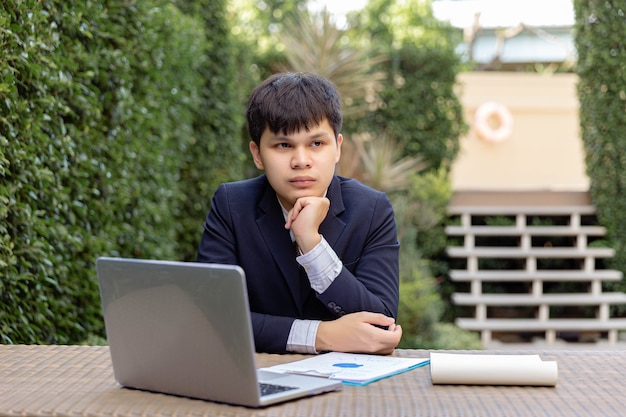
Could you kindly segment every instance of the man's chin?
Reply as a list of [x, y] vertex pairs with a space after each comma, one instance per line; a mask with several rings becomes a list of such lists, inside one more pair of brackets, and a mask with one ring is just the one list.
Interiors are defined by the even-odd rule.
[[289, 209], [295, 205], [296, 201], [302, 198], [311, 197], [320, 197], [324, 196], [324, 193], [320, 194], [319, 192], [315, 192], [312, 190], [302, 190], [301, 192], [293, 193], [286, 197], [278, 197], [285, 208], [289, 207]]

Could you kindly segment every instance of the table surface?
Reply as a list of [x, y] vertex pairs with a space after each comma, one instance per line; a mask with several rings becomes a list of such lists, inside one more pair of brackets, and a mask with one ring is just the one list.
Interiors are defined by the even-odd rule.
[[[344, 386], [343, 390], [260, 409], [254, 409], [122, 388], [114, 382], [108, 347], [70, 346], [0, 345], [0, 416], [121, 416], [334, 416], [443, 416], [447, 417], [464, 416], [533, 416], [626, 416], [626, 351], [477, 351], [471, 353], [508, 354], [539, 354], [543, 360], [556, 360], [559, 367], [559, 379], [556, 387], [531, 387], [432, 385], [429, 367], [423, 367], [370, 384], [364, 387]], [[302, 355], [278, 355], [258, 354], [257, 366], [268, 366], [300, 359]], [[428, 357], [430, 352], [423, 350], [397, 350], [393, 356], [416, 357]]]

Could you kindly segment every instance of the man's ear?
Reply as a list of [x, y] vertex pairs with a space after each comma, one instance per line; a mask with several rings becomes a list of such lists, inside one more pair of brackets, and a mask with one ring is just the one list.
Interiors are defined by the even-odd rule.
[[249, 149], [251, 154], [253, 158], [254, 163], [257, 168], [264, 171], [264, 167], [260, 152], [259, 146], [253, 141], [249, 141]]
[[337, 151], [335, 161], [335, 163], [338, 163], [340, 159], [341, 155], [341, 146], [343, 142], [343, 138], [342, 134], [338, 134], [336, 139]]

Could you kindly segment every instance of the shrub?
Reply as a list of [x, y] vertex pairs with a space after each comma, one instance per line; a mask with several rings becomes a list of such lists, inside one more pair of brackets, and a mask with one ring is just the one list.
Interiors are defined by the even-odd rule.
[[373, 51], [387, 55], [389, 59], [376, 68], [387, 74], [386, 82], [378, 98], [382, 104], [363, 120], [359, 120], [355, 126], [347, 125], [347, 130], [366, 131], [375, 136], [382, 133], [403, 145], [405, 156], [419, 156], [433, 171], [442, 167], [449, 169], [459, 150], [459, 137], [466, 131], [461, 103], [455, 93], [456, 76], [462, 68], [460, 58], [455, 52], [456, 45], [461, 41], [460, 34], [448, 24], [439, 21], [433, 17], [430, 2], [413, 1], [397, 2], [386, 0], [370, 0], [361, 13], [351, 16], [354, 27], [353, 37], [358, 40], [371, 38]]
[[177, 0], [181, 9], [201, 24], [207, 36], [202, 50], [206, 57], [198, 56], [195, 67], [179, 71], [190, 76], [194, 75], [202, 80], [197, 89], [197, 99], [193, 107], [192, 131], [188, 136], [188, 142], [182, 141], [177, 160], [180, 164], [180, 191], [179, 200], [180, 212], [177, 217], [176, 236], [179, 258], [188, 261], [195, 260], [198, 246], [202, 233], [203, 222], [210, 206], [210, 200], [215, 189], [223, 182], [242, 178], [247, 156], [247, 140], [242, 140], [242, 129], [244, 125], [245, 101], [249, 92], [248, 85], [240, 82], [239, 66], [251, 52], [246, 52], [243, 46], [231, 40], [226, 10], [226, 0]]
[[[576, 71], [579, 77], [578, 92], [580, 103], [580, 124], [592, 199], [597, 209], [598, 221], [606, 227], [608, 240], [616, 252], [615, 256], [610, 262], [614, 268], [626, 272], [626, 219], [624, 215], [626, 204], [623, 193], [626, 188], [626, 173], [623, 168], [626, 164], [626, 137], [623, 132], [626, 121], [626, 48], [624, 41], [626, 37], [626, 26], [623, 21], [626, 9], [617, 2], [574, 0], [576, 20], [575, 29], [575, 42], [578, 53]], [[606, 286], [622, 291], [626, 291], [626, 281], [608, 284]], [[626, 307], [620, 307], [620, 313], [626, 313]]]
[[440, 295], [440, 284], [432, 273], [440, 268], [427, 256], [445, 249], [446, 241], [442, 229], [446, 219], [446, 209], [452, 190], [444, 168], [420, 174], [414, 174], [405, 192], [391, 195], [399, 231], [400, 251], [400, 297], [398, 322], [403, 326], [403, 338], [399, 347], [407, 348], [469, 349], [482, 347], [478, 336], [453, 325], [441, 323], [446, 306]]
[[[185, 14], [167, 0], [79, 2], [58, 0], [48, 2], [7, 0], [0, 5], [0, 37], [3, 47], [0, 56], [0, 178], [0, 335], [2, 343], [76, 343], [86, 339], [97, 340], [104, 335], [94, 267], [95, 258], [102, 255], [167, 259], [182, 258], [176, 235], [182, 218], [193, 215], [198, 226], [191, 232], [199, 239], [204, 214], [190, 213], [181, 202], [209, 201], [211, 191], [199, 189], [197, 182], [180, 184], [182, 156], [191, 154], [211, 167], [224, 166], [224, 154], [214, 151], [232, 132], [239, 133], [240, 125], [225, 127], [231, 119], [205, 127], [205, 122], [230, 111], [210, 113], [204, 99], [226, 85], [231, 72], [221, 76], [223, 68], [207, 67], [211, 53], [224, 54], [226, 40], [221, 38], [219, 52], [211, 50], [205, 31], [211, 24]], [[215, 100], [217, 108], [231, 103], [229, 94], [221, 101]], [[213, 2], [205, 7], [217, 10], [224, 7], [223, 2]], [[216, 88], [207, 92], [206, 85]]]

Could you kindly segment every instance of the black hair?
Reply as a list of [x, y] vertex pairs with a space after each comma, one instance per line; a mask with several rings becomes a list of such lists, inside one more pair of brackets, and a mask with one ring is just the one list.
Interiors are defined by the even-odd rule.
[[279, 73], [271, 76], [253, 90], [248, 101], [247, 114], [248, 130], [251, 138], [258, 146], [262, 135], [267, 127], [275, 134], [280, 133], [290, 135], [304, 128], [308, 130], [320, 124], [326, 118], [333, 130], [336, 139], [341, 130], [343, 120], [339, 95], [334, 85], [328, 80], [323, 77], [309, 73]]

